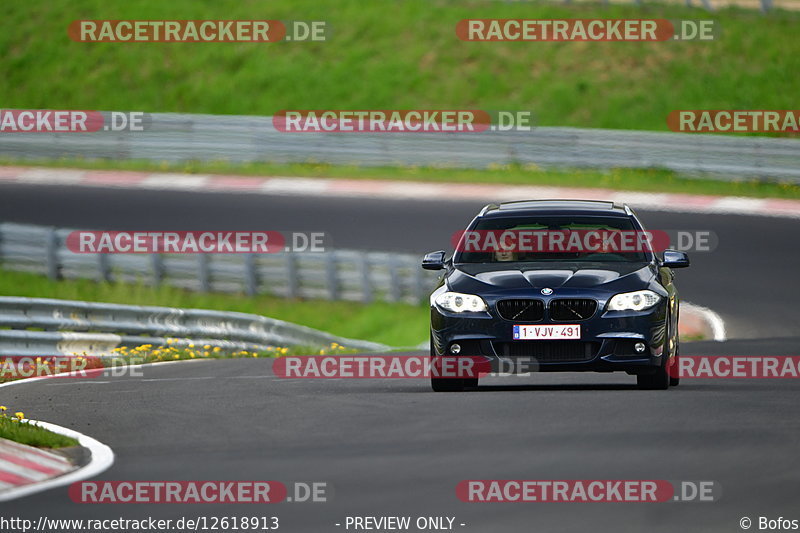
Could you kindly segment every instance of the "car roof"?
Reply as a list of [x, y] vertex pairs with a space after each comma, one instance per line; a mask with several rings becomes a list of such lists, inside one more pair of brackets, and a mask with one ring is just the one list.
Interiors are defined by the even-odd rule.
[[610, 201], [555, 199], [547, 199], [545, 200], [525, 200], [505, 202], [497, 204], [488, 204], [481, 210], [479, 217], [503, 217], [525, 215], [562, 215], [613, 216], [632, 217], [632, 212], [627, 205], [620, 205]]

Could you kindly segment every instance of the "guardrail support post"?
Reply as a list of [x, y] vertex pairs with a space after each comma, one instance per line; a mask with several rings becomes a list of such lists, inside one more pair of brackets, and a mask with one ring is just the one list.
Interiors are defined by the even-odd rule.
[[420, 267], [416, 265], [412, 265], [412, 271], [413, 281], [412, 285], [413, 289], [413, 296], [415, 303], [419, 303], [423, 300], [424, 296], [425, 289], [424, 284], [423, 271]]
[[299, 287], [296, 258], [295, 258], [293, 253], [287, 251], [284, 255], [286, 263], [287, 285], [286, 296], [290, 298], [296, 298], [299, 294]]
[[151, 254], [152, 278], [152, 284], [155, 286], [159, 286], [163, 280], [164, 276], [164, 265], [163, 258], [161, 254]]
[[390, 301], [395, 302], [400, 301], [402, 293], [398, 270], [395, 262], [391, 258], [388, 263], [389, 274], [390, 278], [389, 283], [389, 291]]
[[244, 255], [244, 269], [245, 291], [248, 296], [253, 296], [257, 294], [258, 286], [258, 279], [256, 269], [256, 262], [255, 254], [249, 253]]
[[46, 264], [48, 277], [53, 280], [61, 279], [60, 266], [58, 263], [58, 240], [57, 233], [55, 228], [49, 228], [46, 237]]
[[373, 299], [373, 291], [370, 274], [370, 261], [368, 253], [362, 252], [360, 255], [360, 271], [362, 282], [362, 303], [370, 303]]
[[339, 286], [338, 277], [337, 258], [334, 252], [327, 252], [325, 257], [326, 261], [326, 274], [329, 298], [329, 299], [334, 301], [339, 299]]
[[211, 288], [210, 277], [210, 267], [208, 254], [200, 253], [198, 256], [198, 278], [200, 286], [200, 290], [203, 292], [210, 292]]
[[98, 269], [98, 277], [100, 281], [108, 282], [112, 281], [111, 278], [111, 272], [108, 254], [104, 253], [97, 253]]

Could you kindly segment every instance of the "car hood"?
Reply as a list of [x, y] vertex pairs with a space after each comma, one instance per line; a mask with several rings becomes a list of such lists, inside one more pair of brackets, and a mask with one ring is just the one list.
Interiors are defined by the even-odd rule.
[[535, 265], [520, 263], [506, 265], [490, 264], [457, 264], [447, 279], [450, 290], [467, 293], [484, 291], [541, 288], [597, 289], [610, 291], [635, 290], [646, 288], [657, 272], [651, 263], [553, 263]]

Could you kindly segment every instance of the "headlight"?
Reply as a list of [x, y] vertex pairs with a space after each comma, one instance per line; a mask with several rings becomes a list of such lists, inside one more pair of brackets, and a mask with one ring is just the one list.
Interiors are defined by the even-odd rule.
[[480, 312], [487, 311], [487, 306], [483, 299], [478, 296], [453, 292], [445, 292], [435, 298], [435, 303], [440, 307], [449, 311], [458, 313], [463, 312]]
[[661, 298], [658, 294], [649, 290], [638, 291], [618, 294], [612, 297], [608, 304], [608, 310], [613, 311], [622, 311], [626, 310], [641, 311], [649, 308], [657, 304]]

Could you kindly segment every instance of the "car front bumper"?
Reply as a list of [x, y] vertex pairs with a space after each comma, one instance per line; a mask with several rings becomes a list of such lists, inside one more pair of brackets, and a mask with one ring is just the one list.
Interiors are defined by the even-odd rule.
[[[598, 312], [588, 320], [572, 322], [581, 325], [581, 339], [576, 341], [568, 340], [545, 341], [539, 340], [514, 340], [512, 331], [515, 322], [503, 319], [491, 312], [466, 314], [450, 313], [435, 306], [431, 306], [431, 326], [432, 354], [439, 356], [452, 356], [451, 347], [455, 344], [461, 346], [457, 356], [479, 356], [487, 359], [494, 373], [507, 373], [583, 371], [607, 372], [624, 371], [633, 374], [649, 373], [662, 364], [666, 352], [666, 332], [667, 302], [662, 301], [654, 307], [642, 312], [626, 311]], [[645, 344], [645, 351], [638, 354], [633, 346], [640, 341]], [[555, 325], [564, 323], [544, 320], [534, 325]]]

